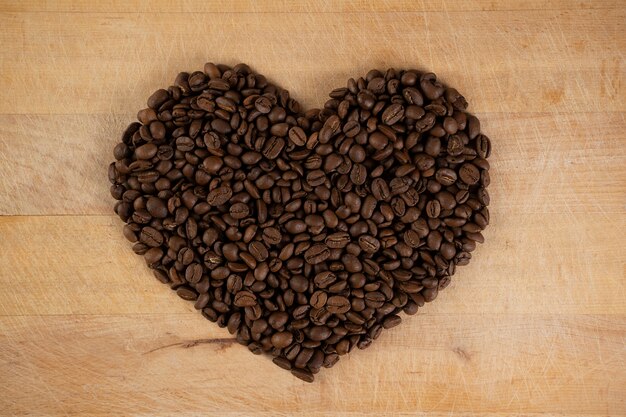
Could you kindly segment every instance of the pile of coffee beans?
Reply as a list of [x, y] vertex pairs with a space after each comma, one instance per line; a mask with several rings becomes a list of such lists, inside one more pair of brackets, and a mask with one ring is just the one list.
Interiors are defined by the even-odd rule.
[[468, 103], [459, 92], [440, 83], [434, 74], [408, 70], [369, 71], [364, 78], [349, 79], [346, 86], [333, 90], [323, 108], [303, 112], [291, 95], [242, 63], [233, 67], [207, 63], [202, 71], [179, 73], [173, 86], [154, 92], [113, 151], [116, 161], [108, 167], [116, 212], [125, 223], [124, 234], [161, 282], [168, 285], [209, 319], [236, 335], [237, 341], [256, 354], [272, 354], [274, 363], [310, 383], [322, 367], [331, 367], [353, 348], [366, 349], [383, 331], [401, 323], [400, 312], [411, 315], [448, 285], [457, 265], [467, 264], [489, 221], [489, 168], [490, 140], [481, 133], [479, 119], [465, 112]]

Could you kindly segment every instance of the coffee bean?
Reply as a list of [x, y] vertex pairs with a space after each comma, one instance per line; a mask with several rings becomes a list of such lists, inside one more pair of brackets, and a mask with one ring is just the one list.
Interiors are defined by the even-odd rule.
[[314, 326], [311, 328], [309, 328], [308, 335], [309, 338], [314, 341], [322, 341], [328, 339], [332, 333], [331, 329], [329, 327], [325, 326], [321, 325], [323, 326]]
[[256, 302], [256, 297], [252, 292], [246, 291], [239, 291], [235, 296], [234, 301], [234, 305], [238, 307], [250, 307], [256, 305], [257, 301]]
[[351, 306], [350, 302], [347, 297], [339, 296], [332, 296], [327, 299], [326, 306], [327, 311], [333, 314], [343, 314], [350, 310]]
[[357, 163], [353, 165], [350, 175], [350, 178], [353, 183], [357, 185], [361, 185], [364, 184], [367, 178], [367, 172], [365, 166]]
[[335, 282], [337, 278], [335, 274], [333, 272], [329, 271], [324, 271], [317, 274], [314, 279], [314, 283], [318, 288], [322, 288], [322, 289], [326, 288]]
[[131, 123], [114, 149], [115, 162], [107, 170], [116, 212], [126, 223], [124, 234], [161, 282], [168, 283], [183, 299], [192, 300], [206, 318], [226, 328], [254, 354], [271, 353], [275, 364], [310, 382], [322, 366], [329, 367], [354, 348], [365, 349], [386, 329], [400, 324], [399, 310], [411, 315], [448, 285], [457, 265], [467, 265], [489, 222], [489, 172], [490, 140], [481, 133], [478, 119], [466, 113], [467, 101], [459, 92], [440, 83], [434, 74], [390, 69], [385, 72], [374, 70], [332, 91], [323, 109], [301, 113], [298, 102], [243, 63], [232, 67], [207, 63], [202, 71], [180, 73], [169, 90], [158, 90], [148, 99], [148, 107], [136, 113], [139, 122]]
[[324, 244], [315, 244], [306, 251], [304, 255], [305, 260], [308, 264], [315, 265], [325, 261], [330, 255], [330, 251], [328, 247]]
[[293, 368], [292, 370], [291, 368], [291, 373], [298, 378], [306, 382], [310, 383], [314, 381], [314, 378], [312, 374], [309, 370], [297, 368]]
[[272, 108], [272, 104], [270, 100], [267, 97], [261, 96], [254, 103], [256, 110], [263, 114], [266, 114], [270, 112]]
[[149, 197], [146, 206], [147, 211], [154, 217], [159, 218], [165, 218], [169, 214], [165, 203], [160, 198], [156, 197]]
[[330, 248], [345, 248], [349, 244], [351, 240], [350, 235], [346, 232], [337, 232], [327, 236], [325, 240], [326, 245]]
[[374, 131], [369, 137], [368, 141], [371, 146], [375, 149], [377, 150], [381, 150], [385, 148], [389, 142], [389, 138], [379, 131]]
[[383, 322], [383, 328], [388, 329], [395, 327], [400, 324], [402, 320], [400, 316], [396, 315], [390, 315], [385, 318]]
[[451, 169], [447, 168], [440, 168], [436, 173], [435, 177], [438, 182], [444, 186], [449, 186], [455, 183], [457, 179], [457, 175], [455, 171]]
[[432, 200], [427, 203], [425, 210], [426, 214], [429, 218], [435, 218], [439, 217], [441, 210], [441, 205], [439, 201], [437, 200]]
[[387, 125], [393, 125], [401, 120], [404, 116], [404, 107], [398, 103], [394, 103], [385, 109], [382, 115], [382, 121]]
[[391, 192], [388, 185], [383, 178], [377, 178], [372, 181], [371, 187], [372, 191], [372, 195], [379, 201], [388, 201], [391, 197]]
[[307, 183], [312, 186], [315, 187], [321, 185], [326, 181], [326, 177], [325, 173], [321, 170], [315, 170], [307, 174]]
[[359, 246], [364, 252], [369, 253], [373, 253], [377, 252], [380, 248], [380, 241], [374, 237], [369, 235], [361, 235], [358, 240]]
[[281, 349], [291, 345], [293, 338], [293, 334], [290, 332], [284, 331], [282, 332], [274, 333], [271, 338], [271, 342], [274, 347]]
[[265, 261], [269, 255], [267, 248], [262, 243], [258, 241], [253, 241], [255, 242], [251, 242], [248, 248], [250, 254], [256, 261], [261, 262]]
[[478, 154], [481, 158], [487, 158], [490, 156], [491, 152], [491, 144], [489, 138], [486, 136], [481, 134], [476, 137], [476, 150]]
[[208, 203], [212, 206], [220, 206], [224, 204], [229, 201], [232, 196], [232, 189], [229, 187], [223, 186], [218, 188], [217, 188], [212, 191], [208, 194], [206, 199]]
[[418, 248], [420, 245], [420, 237], [418, 233], [414, 230], [410, 229], [404, 233], [404, 241], [409, 247], [414, 248]]
[[310, 303], [313, 308], [315, 308], [319, 309], [325, 306], [327, 299], [327, 295], [325, 292], [321, 291], [317, 291], [312, 294], [310, 299]]
[[480, 173], [477, 167], [470, 163], [464, 163], [459, 170], [459, 178], [465, 183], [469, 185], [473, 185], [479, 182], [480, 177]]
[[151, 227], [146, 227], [141, 230], [140, 237], [140, 241], [145, 244], [151, 247], [155, 247], [163, 245], [164, 239], [163, 234], [157, 230]]
[[274, 227], [268, 227], [263, 230], [262, 237], [265, 243], [269, 245], [276, 245], [280, 243], [282, 239], [282, 235], [279, 229], [278, 229]]
[[290, 140], [294, 145], [299, 146], [304, 146], [307, 140], [307, 138], [306, 134], [302, 128], [297, 126], [290, 128], [288, 135]]
[[279, 156], [283, 149], [285, 145], [284, 139], [277, 137], [271, 137], [266, 143], [263, 149], [262, 153], [266, 158], [271, 160], [275, 159]]

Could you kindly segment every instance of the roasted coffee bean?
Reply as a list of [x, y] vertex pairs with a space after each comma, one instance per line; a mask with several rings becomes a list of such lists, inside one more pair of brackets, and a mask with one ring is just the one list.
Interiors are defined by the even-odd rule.
[[307, 140], [307, 138], [306, 134], [302, 128], [298, 126], [297, 126], [290, 128], [288, 135], [290, 140], [294, 145], [299, 146], [304, 146]]
[[404, 116], [404, 108], [400, 103], [395, 103], [387, 107], [382, 114], [382, 121], [387, 125], [392, 125], [400, 121]]
[[325, 240], [326, 246], [329, 248], [345, 248], [349, 244], [351, 240], [350, 235], [346, 232], [338, 232], [327, 236]]
[[480, 178], [480, 174], [477, 167], [471, 163], [464, 163], [459, 170], [459, 177], [465, 184], [472, 185], [477, 184]]
[[280, 243], [282, 239], [282, 235], [279, 229], [274, 227], [268, 227], [264, 229], [263, 228], [262, 237], [264, 241], [267, 245], [276, 245]]
[[489, 157], [491, 153], [491, 144], [489, 138], [486, 136], [481, 134], [476, 137], [476, 150], [478, 154], [481, 158], [485, 158], [485, 159]]
[[274, 347], [281, 349], [291, 345], [293, 338], [293, 334], [290, 332], [284, 331], [282, 332], [274, 333], [271, 338], [271, 342]]
[[293, 368], [292, 370], [291, 368], [291, 373], [298, 378], [306, 382], [310, 383], [314, 381], [314, 377], [310, 371], [306, 369], [297, 368]]
[[256, 305], [257, 301], [256, 302], [256, 297], [252, 292], [246, 291], [240, 291], [235, 295], [234, 300], [234, 305], [238, 307], [250, 307]]
[[361, 185], [364, 184], [367, 178], [367, 171], [364, 165], [360, 164], [357, 163], [352, 166], [352, 169], [350, 173], [350, 178], [353, 183], [357, 185]]
[[332, 296], [327, 299], [326, 303], [326, 307], [327, 311], [333, 314], [343, 314], [350, 310], [351, 306], [350, 300], [348, 298], [341, 296]]
[[330, 251], [328, 247], [324, 244], [315, 244], [308, 249], [304, 254], [304, 258], [307, 263], [313, 265], [318, 264], [325, 261], [330, 255]]
[[168, 283], [183, 299], [192, 300], [205, 317], [228, 330], [253, 353], [269, 352], [277, 365], [309, 383], [322, 366], [329, 367], [354, 348], [366, 349], [383, 330], [400, 324], [399, 310], [412, 315], [448, 285], [457, 265], [467, 265], [489, 222], [489, 162], [492, 142], [481, 132], [479, 119], [466, 113], [467, 101], [457, 90], [442, 85], [434, 74], [390, 69], [384, 72], [374, 70], [332, 91], [323, 109], [301, 113], [299, 104], [284, 91], [242, 63], [233, 67], [208, 63], [201, 72], [180, 73], [170, 89], [156, 91], [114, 148], [114, 160], [108, 172], [116, 213], [125, 221], [124, 234], [161, 282]]
[[377, 178], [372, 181], [371, 190], [372, 188], [372, 194], [376, 200], [381, 201], [388, 201], [391, 197], [391, 192], [387, 183], [383, 178]]
[[361, 235], [358, 240], [359, 246], [364, 252], [369, 253], [375, 253], [380, 249], [381, 245], [379, 240], [372, 236], [368, 235]]
[[212, 191], [208, 194], [206, 199], [208, 203], [212, 206], [220, 206], [224, 204], [229, 201], [232, 196], [232, 188], [225, 186], [217, 188]]
[[307, 174], [307, 183], [312, 186], [315, 187], [321, 185], [326, 181], [326, 177], [325, 173], [321, 170], [315, 170]]
[[161, 246], [164, 242], [164, 237], [162, 233], [155, 229], [151, 227], [144, 227], [141, 231], [139, 240], [143, 243], [151, 247], [156, 247]]
[[256, 260], [260, 262], [264, 261], [269, 257], [269, 253], [266, 247], [262, 242], [258, 241], [254, 241], [249, 244], [248, 249], [250, 253]]
[[388, 329], [395, 327], [400, 324], [402, 320], [400, 316], [396, 315], [388, 315], [383, 321], [383, 328]]
[[327, 294], [323, 291], [316, 291], [311, 295], [310, 302], [311, 306], [314, 308], [320, 309], [325, 306], [327, 299]]
[[322, 289], [326, 288], [331, 285], [335, 282], [337, 278], [335, 274], [333, 272], [329, 271], [324, 271], [317, 274], [314, 279], [314, 283], [318, 288], [322, 288]]
[[449, 186], [455, 183], [457, 179], [457, 175], [455, 171], [451, 169], [447, 168], [440, 168], [436, 173], [435, 178], [441, 185], [445, 186]]
[[239, 202], [232, 205], [229, 210], [230, 215], [235, 219], [242, 219], [248, 216], [249, 212], [249, 208], [247, 204]]

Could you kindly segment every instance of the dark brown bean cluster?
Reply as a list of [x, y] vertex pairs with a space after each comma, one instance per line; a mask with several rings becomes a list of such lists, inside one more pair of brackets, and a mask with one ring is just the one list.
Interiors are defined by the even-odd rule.
[[124, 234], [162, 282], [169, 284], [182, 299], [192, 300], [206, 318], [226, 328], [254, 353], [270, 352], [276, 364], [309, 383], [322, 367], [330, 367], [354, 348], [367, 348], [383, 331], [401, 323], [400, 311], [411, 315], [448, 285], [457, 265], [467, 264], [489, 221], [488, 196], [490, 140], [480, 132], [479, 119], [466, 113], [467, 102], [458, 92], [439, 83], [434, 74], [415, 71], [371, 71], [363, 78], [349, 80], [347, 86], [333, 90], [323, 109], [303, 112], [287, 91], [272, 84], [243, 64], [232, 67], [207, 63], [202, 71], [178, 74], [174, 86], [154, 92], [138, 115], [139, 122], [131, 123], [113, 152], [116, 160], [109, 168], [112, 195], [119, 201], [114, 210], [125, 221]]

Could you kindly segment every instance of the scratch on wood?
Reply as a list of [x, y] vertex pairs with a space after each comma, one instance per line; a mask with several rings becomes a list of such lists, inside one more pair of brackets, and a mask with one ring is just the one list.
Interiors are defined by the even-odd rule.
[[460, 358], [468, 362], [471, 361], [472, 355], [467, 351], [460, 347], [457, 347], [451, 350], [457, 354]]
[[213, 338], [209, 339], [198, 339], [169, 344], [152, 349], [143, 353], [143, 355], [149, 354], [157, 351], [169, 348], [175, 347], [179, 347], [185, 349], [194, 347], [203, 344], [214, 344], [218, 345], [222, 348], [232, 345], [237, 340], [234, 338]]

